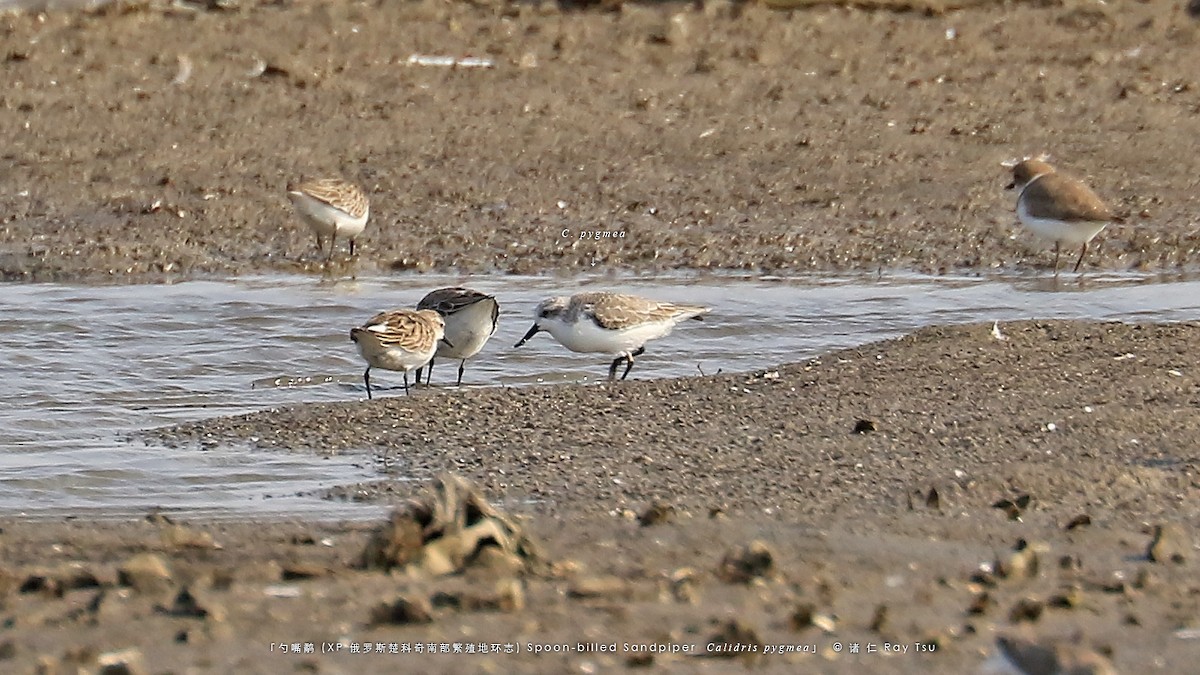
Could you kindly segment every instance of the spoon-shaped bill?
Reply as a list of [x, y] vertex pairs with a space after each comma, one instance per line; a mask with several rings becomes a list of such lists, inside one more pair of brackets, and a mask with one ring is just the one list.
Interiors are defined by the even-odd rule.
[[542, 330], [539, 325], [535, 323], [531, 327], [527, 333], [514, 345], [514, 349], [520, 347], [536, 334]]

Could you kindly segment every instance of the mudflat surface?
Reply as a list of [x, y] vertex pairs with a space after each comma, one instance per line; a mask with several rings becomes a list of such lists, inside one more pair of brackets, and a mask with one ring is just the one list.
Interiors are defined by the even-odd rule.
[[[1189, 150], [1200, 133], [1200, 81], [1188, 64], [1200, 61], [1199, 27], [1178, 2], [1060, 3], [882, 3], [872, 12], [827, 5], [782, 12], [757, 4], [623, 4], [619, 10], [561, 10], [556, 4], [471, 4], [432, 0], [400, 3], [222, 3], [226, 12], [121, 3], [104, 11], [2, 17], [0, 212], [0, 276], [11, 280], [135, 280], [320, 269], [313, 238], [283, 197], [286, 182], [305, 176], [341, 175], [366, 187], [373, 207], [357, 269], [362, 273], [433, 269], [499, 273], [591, 270], [747, 269], [780, 272], [911, 270], [930, 273], [1047, 266], [1047, 247], [1016, 230], [1004, 161], [1042, 153], [1090, 182], [1129, 222], [1101, 235], [1088, 266], [1170, 273], [1194, 266], [1200, 231], [1200, 158]], [[410, 65], [411, 56], [489, 58], [493, 68]]]
[[[522, 572], [472, 563], [461, 574], [432, 578], [359, 568], [372, 523], [168, 523], [2, 522], [0, 605], [8, 623], [0, 635], [0, 654], [26, 668], [41, 658], [63, 666], [121, 657], [220, 672], [389, 672], [398, 667], [451, 672], [579, 672], [650, 665], [675, 672], [719, 672], [751, 664], [770, 672], [977, 672], [1000, 634], [1065, 644], [1129, 671], [1153, 665], [1161, 672], [1187, 672], [1194, 657], [1200, 613], [1195, 524], [1200, 516], [1199, 391], [1190, 357], [1200, 345], [1200, 326], [1020, 322], [940, 328], [767, 371], [663, 381], [489, 390], [421, 389], [416, 394], [334, 405], [308, 404], [156, 430], [147, 435], [191, 453], [208, 443], [252, 443], [286, 452], [372, 452], [390, 474], [376, 483], [335, 488], [333, 497], [405, 503], [439, 472], [452, 471], [477, 483], [497, 508], [520, 517], [550, 565]], [[349, 654], [351, 642], [389, 645], [522, 644], [519, 654]], [[531, 654], [528, 645], [576, 645], [580, 642], [618, 645], [618, 652]], [[625, 645], [691, 645], [692, 653], [631, 653]], [[707, 653], [725, 643], [758, 649], [730, 661]], [[427, 607], [419, 620], [387, 609], [400, 599]], [[313, 643], [313, 654], [278, 654], [279, 643]], [[151, 575], [135, 557], [157, 555], [163, 571]], [[866, 653], [886, 643], [907, 646], [907, 654]], [[650, 525], [637, 520], [655, 505], [667, 515]], [[347, 652], [322, 654], [322, 644], [341, 640]], [[763, 654], [781, 645], [802, 651]]]
[[[1128, 671], [1190, 672], [1197, 652], [1200, 392], [1194, 366], [1200, 326], [1026, 322], [924, 329], [910, 336], [760, 372], [610, 385], [481, 390], [421, 389], [411, 397], [296, 406], [147, 432], [147, 437], [195, 453], [209, 444], [258, 444], [284, 452], [373, 453], [387, 470], [374, 484], [331, 487], [330, 497], [404, 504], [436, 475], [450, 471], [474, 481], [497, 508], [521, 518], [549, 564], [519, 571], [472, 560], [463, 573], [429, 579], [360, 568], [361, 553], [377, 523], [0, 520], [0, 671], [65, 672], [123, 663], [133, 672], [586, 672], [647, 666], [671, 672], [976, 672], [1002, 635], [1027, 638]], [[301, 3], [227, 5], [211, 11], [143, 6], [1, 18], [0, 271], [5, 279], [142, 282], [245, 273], [325, 271], [307, 229], [289, 212], [282, 186], [297, 177], [340, 174], [367, 187], [374, 201], [359, 260], [334, 265], [364, 274], [438, 269], [485, 273], [742, 269], [782, 272], [973, 271], [1046, 267], [1051, 254], [1015, 227], [1003, 161], [1043, 152], [1092, 183], [1128, 220], [1102, 234], [1087, 267], [1187, 274], [1195, 268], [1198, 156], [1191, 151], [1200, 123], [1197, 26], [1178, 3], [879, 5], [869, 11], [822, 5], [789, 12], [715, 2], [564, 11], [553, 5]], [[733, 658], [623, 651], [648, 645], [756, 647]], [[408, 65], [412, 54], [489, 57], [491, 69]], [[407, 646], [489, 644], [488, 654], [388, 655]], [[618, 652], [529, 654], [528, 645], [617, 644]], [[643, 527], [636, 518], [656, 504], [671, 515]], [[883, 643], [905, 645], [907, 653], [882, 655]], [[625, 235], [580, 240], [581, 231]]]

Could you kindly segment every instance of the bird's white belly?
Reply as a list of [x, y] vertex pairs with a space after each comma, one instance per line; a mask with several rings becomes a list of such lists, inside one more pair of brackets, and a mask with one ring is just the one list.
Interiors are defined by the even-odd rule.
[[313, 229], [321, 236], [337, 235], [354, 238], [364, 230], [368, 217], [367, 212], [358, 218], [354, 218], [348, 214], [325, 203], [298, 192], [291, 192], [287, 195], [299, 212]]
[[447, 324], [446, 339], [449, 343], [439, 342], [436, 356], [455, 359], [469, 359], [480, 352], [490, 337], [490, 331], [453, 331]]
[[586, 317], [572, 324], [560, 323], [550, 324], [547, 328], [562, 345], [575, 352], [601, 353], [616, 357], [628, 354], [643, 346], [648, 341], [662, 337], [670, 333], [674, 325], [672, 322], [654, 322], [619, 330], [603, 329]]
[[1034, 234], [1045, 239], [1071, 245], [1081, 245], [1088, 242], [1104, 229], [1108, 223], [1095, 221], [1062, 221], [1031, 216], [1022, 203], [1018, 208], [1018, 215], [1020, 222]]
[[406, 372], [425, 365], [432, 359], [436, 350], [432, 348], [423, 352], [411, 352], [398, 347], [386, 347], [371, 339], [360, 335], [357, 344], [360, 353], [371, 367], [396, 371]]

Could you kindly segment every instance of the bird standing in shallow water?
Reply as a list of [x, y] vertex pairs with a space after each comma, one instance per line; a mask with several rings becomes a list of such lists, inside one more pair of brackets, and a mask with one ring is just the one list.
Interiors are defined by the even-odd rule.
[[[426, 295], [417, 305], [418, 309], [434, 310], [445, 320], [445, 340], [440, 343], [435, 356], [460, 360], [456, 385], [461, 385], [465, 366], [465, 360], [478, 354], [497, 329], [500, 306], [494, 297], [474, 290], [458, 287], [435, 290]], [[434, 360], [430, 359], [425, 384], [430, 384]], [[421, 384], [422, 368], [417, 368], [416, 383]]]
[[621, 379], [625, 379], [633, 366], [635, 358], [643, 353], [647, 342], [668, 335], [679, 322], [690, 319], [700, 320], [711, 309], [705, 306], [664, 303], [637, 296], [604, 292], [588, 292], [566, 297], [555, 297], [542, 301], [535, 310], [535, 323], [514, 347], [521, 346], [540, 331], [547, 331], [560, 343], [572, 351], [609, 354], [614, 357], [609, 369], [608, 380], [614, 382], [619, 364], [626, 364]]
[[445, 323], [436, 311], [398, 309], [377, 314], [360, 327], [353, 328], [350, 332], [350, 337], [357, 345], [359, 352], [368, 364], [363, 377], [369, 399], [373, 398], [369, 375], [372, 367], [404, 372], [405, 393], [409, 393], [408, 372], [424, 365], [432, 359], [440, 342], [444, 340]]

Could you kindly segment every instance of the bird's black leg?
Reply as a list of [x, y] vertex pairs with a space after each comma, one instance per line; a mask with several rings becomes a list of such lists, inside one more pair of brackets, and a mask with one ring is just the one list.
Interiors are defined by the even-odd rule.
[[624, 371], [621, 377], [621, 380], [624, 381], [632, 368], [634, 363], [634, 360], [632, 356], [628, 356], [630, 357], [626, 357], [626, 366]]
[[465, 368], [465, 359], [460, 361], [460, 365], [458, 371], [458, 375], [457, 379], [456, 386], [461, 386], [463, 375]]
[[614, 359], [610, 366], [608, 376], [608, 381], [612, 382], [616, 380], [616, 371], [619, 364], [625, 360], [625, 356], [621, 356]]
[[409, 387], [409, 382], [408, 373], [406, 370], [404, 373], [404, 382], [406, 396], [410, 394]]
[[427, 366], [428, 371], [425, 377], [425, 383], [427, 386], [431, 384], [432, 369], [433, 367], [434, 359], [432, 359], [424, 366], [419, 367], [416, 372], [416, 384], [420, 385], [422, 381], [422, 374]]
[[355, 240], [352, 238], [349, 243], [349, 254], [352, 258], [355, 254]]
[[1085, 242], [1082, 246], [1080, 255], [1074, 267], [1073, 272], [1078, 272], [1083, 259], [1087, 251], [1088, 244]]
[[633, 366], [635, 357], [642, 355], [645, 351], [644, 345], [643, 345], [626, 357], [626, 367], [620, 380], [625, 380]]
[[1059, 268], [1060, 252], [1060, 242], [1055, 241], [1055, 253], [1054, 270], [1054, 274], [1057, 278]]
[[369, 365], [364, 373], [364, 381], [366, 388], [369, 400], [373, 399], [369, 377], [370, 367]]
[[319, 233], [315, 235], [317, 243], [318, 250], [318, 254], [323, 253], [323, 239]]

